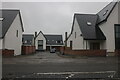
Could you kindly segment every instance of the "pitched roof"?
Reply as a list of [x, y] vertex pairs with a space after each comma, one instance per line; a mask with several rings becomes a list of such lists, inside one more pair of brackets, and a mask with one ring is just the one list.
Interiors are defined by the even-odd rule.
[[[23, 43], [28, 45], [31, 45], [33, 38], [34, 40], [34, 35], [32, 34], [23, 34], [22, 37], [23, 39]], [[29, 41], [26, 43], [25, 42], [25, 41]]]
[[115, 6], [117, 3], [118, 2], [112, 2], [110, 3], [100, 11], [97, 13], [98, 17], [99, 17], [97, 23], [101, 23], [105, 21], [106, 21], [110, 14], [113, 10]]
[[41, 33], [45, 38], [48, 46], [49, 45], [63, 45], [63, 40], [62, 35], [52, 35], [48, 34], [50, 35], [46, 34], [42, 34], [44, 33], [41, 31], [40, 31], [35, 38], [39, 36], [38, 35]]
[[74, 18], [72, 28], [71, 33], [67, 39], [70, 37], [73, 31], [74, 23], [75, 19], [76, 19], [78, 23], [82, 33], [83, 38], [86, 40], [106, 40], [106, 37], [105, 36], [99, 27], [99, 24], [105, 21], [107, 21], [107, 19], [112, 11], [113, 11], [114, 8], [117, 3], [118, 2], [112, 2], [110, 3], [104, 8], [99, 12], [96, 14], [74, 14]]
[[63, 42], [62, 35], [45, 35], [47, 41], [47, 45], [63, 45]]
[[86, 40], [89, 40], [87, 39], [92, 40], [104, 40], [105, 38], [105, 37], [102, 33], [99, 27], [96, 26], [97, 21], [98, 17], [96, 14], [75, 14], [75, 18], [76, 18], [82, 33], [83, 38]]
[[23, 27], [22, 18], [21, 20], [20, 10], [12, 10], [2, 9], [1, 11], [0, 9], [0, 13], [2, 13], [2, 15], [0, 17], [4, 18], [3, 19], [3, 21], [0, 21], [0, 28], [2, 28], [2, 33], [0, 37], [1, 38], [3, 38], [7, 32], [13, 22], [17, 15], [18, 13], [20, 17], [20, 21], [22, 26], [22, 30], [24, 31]]
[[40, 33], [46, 38], [42, 31], [41, 31], [35, 36], [35, 40], [37, 38]]

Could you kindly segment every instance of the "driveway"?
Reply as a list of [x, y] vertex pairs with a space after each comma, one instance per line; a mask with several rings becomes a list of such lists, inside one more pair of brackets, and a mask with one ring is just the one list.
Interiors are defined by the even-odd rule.
[[73, 56], [66, 56], [60, 55], [56, 53], [44, 52], [38, 52], [35, 54], [29, 55], [25, 55], [13, 57], [7, 58], [3, 58], [3, 64], [33, 64], [48, 63], [72, 63], [70, 62], [75, 63], [79, 63], [77, 64], [82, 63], [112, 63], [117, 64], [118, 62], [118, 61], [117, 57], [81, 57], [77, 56], [79, 57], [75, 56], [77, 57]]
[[[28, 55], [19, 56], [11, 58], [3, 58], [3, 77], [22, 77], [23, 75], [27, 77], [38, 77], [39, 75], [40, 79], [42, 74], [42, 77], [47, 77], [52, 74], [52, 78], [55, 77], [59, 77], [62, 76], [66, 78], [73, 74], [72, 77], [77, 77], [82, 78], [87, 77], [85, 78], [90, 78], [91, 76], [97, 78], [103, 78], [110, 77], [110, 75], [115, 75], [118, 70], [118, 61], [117, 57], [80, 57], [62, 56], [57, 56], [59, 55], [55, 53], [43, 52], [37, 52], [36, 54]], [[47, 76], [43, 76], [43, 74], [45, 75]], [[54, 73], [54, 76], [53, 75]]]

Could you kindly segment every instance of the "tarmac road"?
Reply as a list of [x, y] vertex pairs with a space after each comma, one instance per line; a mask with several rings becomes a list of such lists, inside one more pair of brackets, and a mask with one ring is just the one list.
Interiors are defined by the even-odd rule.
[[29, 55], [21, 56], [10, 58], [3, 58], [3, 77], [6, 78], [25, 78], [48, 78], [67, 78], [106, 78], [115, 77], [117, 76], [118, 66], [118, 61], [117, 57], [73, 57], [69, 57], [63, 56], [61, 57], [54, 53], [44, 52], [39, 52], [33, 55]]

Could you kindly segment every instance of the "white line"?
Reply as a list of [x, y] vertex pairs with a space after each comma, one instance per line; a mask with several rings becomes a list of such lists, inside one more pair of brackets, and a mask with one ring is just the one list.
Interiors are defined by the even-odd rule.
[[105, 73], [116, 73], [116, 71], [102, 71], [98, 72], [65, 72], [53, 73], [34, 73], [39, 75], [42, 74], [52, 74], [50, 75], [55, 74], [92, 74]]

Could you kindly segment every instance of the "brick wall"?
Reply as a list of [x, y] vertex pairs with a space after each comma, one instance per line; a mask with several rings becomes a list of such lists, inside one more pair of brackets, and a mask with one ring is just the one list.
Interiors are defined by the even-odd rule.
[[14, 50], [10, 50], [6, 49], [1, 51], [0, 52], [2, 52], [2, 56], [14, 56]]
[[25, 55], [35, 53], [35, 46], [22, 46], [22, 54]]
[[106, 56], [106, 50], [72, 50], [68, 47], [61, 47], [60, 50], [61, 53], [73, 55], [88, 56]]
[[120, 56], [120, 50], [115, 50], [115, 56]]

